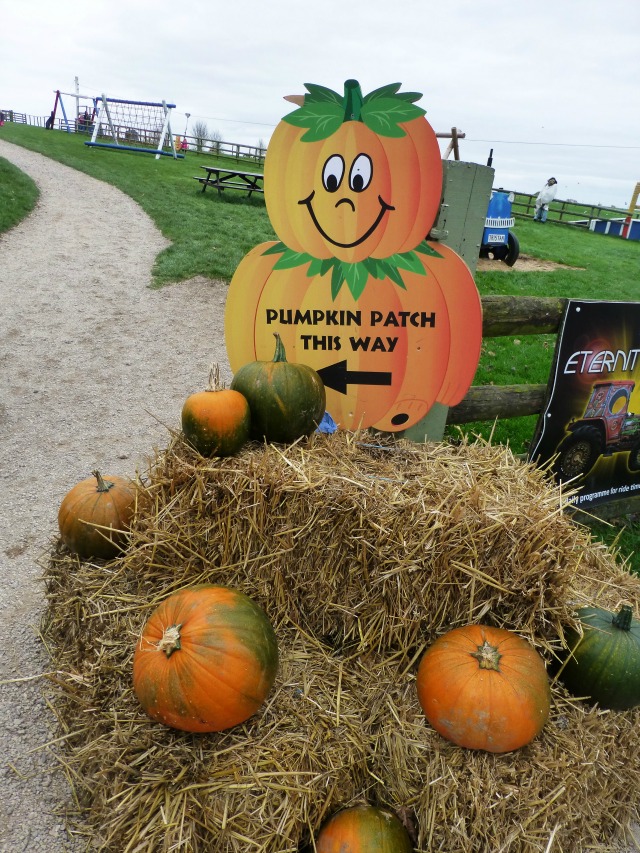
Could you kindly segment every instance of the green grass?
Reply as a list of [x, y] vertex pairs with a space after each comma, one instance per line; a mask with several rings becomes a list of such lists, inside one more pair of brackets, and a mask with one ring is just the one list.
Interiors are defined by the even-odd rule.
[[2, 202], [0, 206], [0, 234], [15, 226], [32, 211], [39, 197], [39, 191], [33, 180], [5, 159], [0, 158], [0, 198]]
[[[164, 157], [157, 161], [153, 155], [91, 149], [84, 145], [84, 137], [25, 125], [6, 123], [2, 138], [43, 154], [120, 188], [139, 203], [173, 245], [158, 255], [153, 272], [155, 286], [182, 281], [198, 275], [229, 280], [242, 257], [256, 244], [274, 238], [262, 195], [247, 198], [238, 193], [200, 192], [200, 186], [193, 178], [202, 163], [216, 163], [213, 157], [189, 152], [182, 161]], [[479, 272], [476, 277], [480, 293], [637, 301], [640, 264], [640, 242], [605, 236], [548, 221], [544, 226], [525, 219], [517, 219], [515, 230], [522, 253], [574, 267], [546, 272]], [[474, 384], [547, 383], [553, 357], [555, 335], [486, 339]], [[30, 211], [38, 195], [32, 181], [0, 158], [0, 190], [11, 202], [0, 210], [0, 233], [13, 225]], [[536, 416], [464, 425], [464, 433], [491, 436], [494, 443], [508, 443], [516, 454], [527, 451], [537, 420]], [[618, 542], [622, 555], [640, 554], [640, 521], [630, 519]], [[593, 529], [597, 536], [610, 545], [620, 533], [619, 526], [600, 525]], [[577, 216], [586, 205], [576, 205]]]

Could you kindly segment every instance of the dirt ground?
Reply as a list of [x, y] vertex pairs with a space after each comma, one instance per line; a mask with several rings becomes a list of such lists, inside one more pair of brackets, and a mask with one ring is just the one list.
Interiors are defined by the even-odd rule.
[[520, 272], [533, 272], [552, 271], [556, 269], [578, 269], [574, 267], [532, 257], [521, 253], [512, 268], [502, 261], [498, 261], [488, 258], [479, 258], [477, 265], [477, 271], [508, 272], [512, 270]]
[[132, 477], [155, 447], [167, 446], [169, 428], [179, 428], [181, 407], [187, 395], [206, 386], [210, 363], [218, 360], [224, 380], [230, 379], [223, 332], [223, 317], [227, 286], [223, 282], [200, 278], [160, 290], [150, 290], [152, 262], [168, 244], [147, 215], [129, 198], [113, 187], [0, 139], [0, 154], [33, 178], [41, 190], [40, 202], [26, 220], [0, 238], [0, 480], [3, 498], [0, 504], [0, 645], [0, 727], [3, 759], [0, 763], [0, 851], [8, 853], [70, 853], [74, 848], [56, 811], [71, 802], [69, 788], [49, 746], [55, 721], [43, 698], [42, 681], [36, 676], [50, 668], [46, 653], [37, 636], [45, 601], [39, 561], [57, 530], [57, 510], [66, 491], [94, 470]]

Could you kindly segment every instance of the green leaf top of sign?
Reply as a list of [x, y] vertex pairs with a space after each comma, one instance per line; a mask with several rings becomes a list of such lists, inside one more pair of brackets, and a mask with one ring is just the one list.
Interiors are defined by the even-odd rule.
[[331, 272], [331, 289], [332, 299], [336, 298], [345, 282], [355, 301], [362, 294], [370, 278], [380, 280], [388, 278], [402, 289], [406, 289], [400, 270], [405, 270], [421, 275], [426, 275], [426, 271], [417, 253], [437, 258], [443, 257], [424, 240], [413, 251], [397, 253], [385, 259], [367, 258], [359, 262], [350, 263], [333, 257], [326, 259], [317, 259], [304, 252], [296, 252], [290, 249], [282, 242], [278, 242], [265, 251], [264, 255], [277, 254], [282, 255], [273, 266], [274, 270], [291, 269], [308, 264], [307, 276], [312, 277], [317, 275], [322, 276]]
[[400, 92], [400, 83], [386, 85], [364, 96], [357, 80], [347, 80], [343, 97], [330, 89], [314, 84], [304, 84], [307, 91], [303, 105], [282, 119], [295, 126], [308, 129], [300, 140], [310, 142], [328, 138], [346, 121], [361, 121], [379, 136], [400, 137], [407, 135], [402, 125], [425, 114], [425, 110], [414, 104], [423, 95], [413, 92]]

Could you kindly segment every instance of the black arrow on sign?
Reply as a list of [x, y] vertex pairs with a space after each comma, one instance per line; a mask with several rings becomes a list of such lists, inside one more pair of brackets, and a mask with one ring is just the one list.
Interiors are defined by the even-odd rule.
[[347, 385], [391, 386], [392, 382], [392, 374], [388, 372], [360, 371], [349, 371], [346, 366], [348, 361], [344, 360], [322, 368], [317, 371], [325, 386], [333, 389], [342, 394], [347, 394]]

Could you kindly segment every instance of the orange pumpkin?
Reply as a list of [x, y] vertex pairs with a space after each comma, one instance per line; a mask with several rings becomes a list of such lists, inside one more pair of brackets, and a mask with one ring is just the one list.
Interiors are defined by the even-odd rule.
[[278, 651], [275, 633], [266, 615], [254, 601], [240, 591], [218, 586], [206, 585], [182, 590], [168, 597], [152, 614], [145, 626], [135, 651], [133, 665], [134, 690], [143, 708], [152, 718], [177, 729], [193, 732], [208, 732], [224, 730], [243, 722], [259, 710], [274, 683], [278, 664]]
[[62, 540], [66, 547], [82, 559], [94, 558], [111, 559], [119, 553], [126, 539], [126, 534], [134, 513], [135, 501], [135, 487], [130, 481], [118, 476], [103, 476], [96, 469], [90, 477], [78, 483], [67, 493], [60, 506], [58, 514], [58, 524]]
[[[389, 86], [363, 97], [357, 80], [345, 82], [345, 97], [316, 86], [308, 86], [309, 92], [302, 107], [279, 123], [271, 139], [265, 160], [265, 200], [272, 225], [280, 240], [293, 251], [305, 252], [318, 259], [333, 257], [349, 262], [358, 262], [370, 257], [383, 258], [414, 249], [428, 233], [437, 215], [442, 185], [442, 162], [436, 134], [423, 116], [424, 111], [410, 103], [421, 96], [397, 94], [398, 85]], [[314, 131], [313, 121], [325, 131]]]
[[417, 674], [417, 689], [419, 701], [428, 721], [442, 736], [460, 746], [500, 753], [517, 749], [529, 743], [542, 729], [548, 718], [550, 706], [550, 688], [544, 662], [530, 644], [512, 632], [483, 625], [471, 625], [455, 629], [440, 637], [423, 655]]
[[[278, 244], [272, 243], [257, 246], [243, 258], [230, 284], [226, 309], [226, 344], [232, 370], [236, 371], [249, 361], [266, 360], [271, 356], [274, 331], [281, 336], [290, 361], [303, 362], [319, 373], [325, 385], [328, 411], [343, 429], [374, 427], [389, 431], [404, 429], [419, 421], [436, 401], [452, 406], [461, 400], [472, 381], [481, 347], [481, 304], [471, 273], [457, 254], [445, 246], [430, 244], [440, 257], [419, 254], [420, 269], [427, 274], [402, 270], [403, 287], [390, 278], [371, 279], [356, 298], [346, 283], [332, 299], [330, 275], [307, 276], [306, 267], [275, 268], [279, 256], [264, 253]], [[347, 381], [359, 371], [374, 379], [382, 377], [386, 384], [360, 384]], [[243, 317], [251, 329], [250, 335], [239, 332], [236, 318]]]
[[249, 438], [251, 422], [249, 404], [245, 397], [237, 391], [225, 388], [220, 382], [218, 365], [213, 365], [210, 372], [209, 385], [207, 390], [190, 395], [184, 403], [181, 415], [182, 428], [186, 439], [202, 456], [229, 456], [235, 454]]
[[368, 805], [358, 805], [338, 812], [325, 823], [318, 836], [315, 848], [318, 853], [411, 853], [413, 848], [408, 832], [398, 818], [392, 813], [384, 809]]

